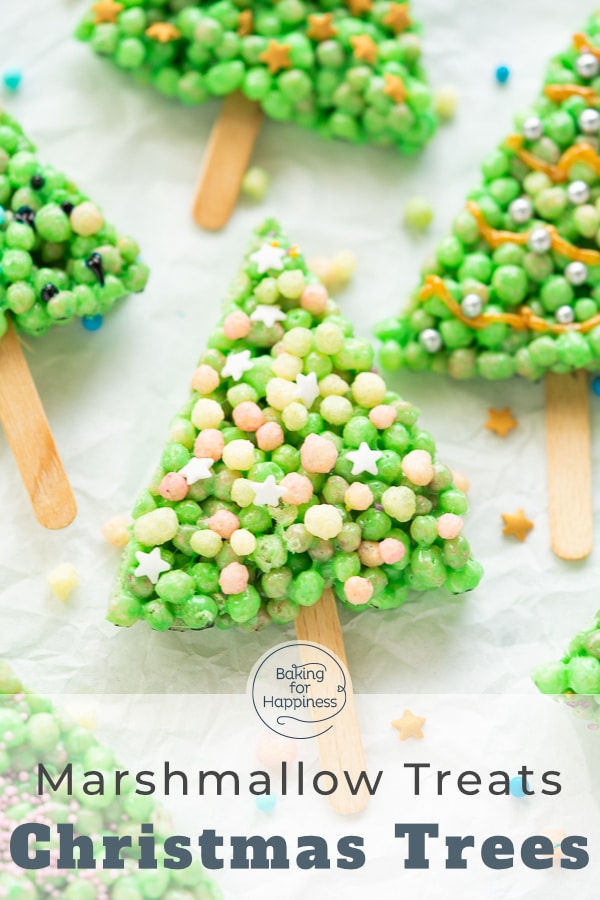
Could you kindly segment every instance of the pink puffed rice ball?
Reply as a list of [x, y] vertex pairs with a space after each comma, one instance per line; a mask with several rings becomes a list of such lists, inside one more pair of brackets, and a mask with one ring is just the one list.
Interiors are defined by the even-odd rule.
[[359, 605], [367, 603], [371, 599], [373, 592], [373, 586], [367, 579], [360, 576], [352, 576], [343, 583], [347, 601], [354, 605]]
[[320, 316], [325, 312], [328, 298], [328, 291], [323, 285], [317, 284], [306, 286], [302, 294], [300, 302], [301, 307], [305, 309], [315, 316]]
[[296, 758], [296, 746], [294, 741], [277, 735], [272, 735], [261, 739], [257, 747], [257, 757], [259, 762], [266, 767], [280, 766], [283, 761], [290, 763]]
[[383, 561], [380, 550], [380, 544], [375, 541], [362, 541], [358, 549], [358, 554], [362, 565], [368, 568], [374, 568], [382, 565]]
[[325, 474], [331, 472], [335, 465], [338, 456], [338, 452], [334, 444], [327, 439], [315, 434], [310, 434], [305, 440], [301, 448], [301, 460], [303, 468], [309, 472]]
[[237, 562], [232, 562], [223, 568], [219, 577], [219, 584], [224, 594], [235, 594], [243, 592], [248, 585], [249, 575], [247, 567]]
[[437, 521], [437, 530], [440, 537], [446, 540], [449, 540], [457, 537], [461, 532], [463, 528], [463, 519], [458, 515], [450, 513], [444, 513]]
[[297, 506], [308, 502], [313, 495], [313, 487], [311, 481], [305, 476], [295, 473], [289, 473], [281, 480], [280, 485], [285, 491], [282, 498], [285, 503]]
[[242, 310], [237, 310], [227, 315], [223, 323], [223, 330], [226, 337], [230, 340], [237, 340], [245, 337], [250, 333], [251, 323], [249, 318]]
[[224, 447], [224, 438], [221, 432], [217, 429], [208, 428], [200, 432], [195, 441], [194, 448], [194, 455], [198, 458], [209, 458], [217, 461], [221, 459]]
[[191, 387], [203, 396], [211, 393], [219, 386], [220, 380], [219, 373], [209, 365], [201, 364], [196, 370], [192, 378]]
[[262, 411], [258, 405], [252, 401], [243, 401], [237, 405], [233, 411], [233, 419], [237, 427], [241, 430], [247, 432], [256, 432], [264, 423], [264, 416]]
[[404, 544], [399, 540], [392, 538], [385, 538], [379, 545], [379, 552], [384, 563], [390, 565], [402, 560], [406, 551]]
[[275, 422], [267, 422], [259, 428], [256, 433], [257, 444], [260, 449], [266, 452], [270, 452], [276, 449], [284, 443], [284, 434], [283, 430], [279, 424]]
[[240, 527], [239, 519], [235, 514], [227, 510], [217, 510], [207, 521], [208, 527], [215, 532], [221, 537], [225, 539], [229, 539], [233, 533]]
[[406, 455], [402, 461], [402, 469], [407, 478], [415, 485], [424, 486], [431, 482], [435, 474], [430, 453], [424, 450], [413, 450]]
[[454, 483], [457, 488], [465, 493], [469, 492], [470, 484], [469, 479], [463, 473], [458, 471], [453, 471], [453, 477]]
[[368, 509], [373, 502], [373, 494], [368, 486], [359, 482], [355, 482], [350, 484], [344, 495], [344, 501], [348, 509], [358, 510], [362, 511]]
[[166, 500], [173, 501], [180, 501], [184, 499], [188, 492], [188, 485], [186, 479], [178, 473], [174, 472], [169, 472], [162, 479], [158, 489], [159, 494]]
[[393, 424], [397, 417], [397, 411], [390, 406], [381, 404], [374, 407], [370, 410], [368, 416], [371, 422], [376, 428], [381, 430], [389, 427]]

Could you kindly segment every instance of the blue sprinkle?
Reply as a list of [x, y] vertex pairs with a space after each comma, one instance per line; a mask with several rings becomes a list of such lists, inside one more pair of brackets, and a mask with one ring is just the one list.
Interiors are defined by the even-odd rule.
[[91, 316], [86, 316], [82, 317], [82, 323], [84, 328], [90, 332], [94, 332], [98, 330], [102, 327], [103, 323], [103, 316], [99, 314]]
[[597, 377], [594, 377], [591, 384], [593, 393], [597, 395], [598, 396], [600, 396], [600, 376], [595, 376]]
[[5, 223], [6, 217], [6, 211], [4, 207], [0, 205], [0, 226]]
[[272, 812], [275, 807], [276, 803], [276, 795], [263, 795], [256, 797], [256, 808], [265, 813]]
[[[510, 794], [515, 797], [522, 798], [528, 795], [524, 792], [523, 788], [522, 779], [520, 776], [516, 776], [511, 779], [509, 785]], [[531, 790], [529, 785], [526, 781], [526, 786], [527, 790]]]
[[495, 75], [496, 79], [499, 84], [506, 84], [509, 79], [510, 75], [510, 70], [508, 66], [504, 65], [500, 65], [496, 68]]
[[12, 92], [16, 92], [20, 87], [22, 80], [22, 72], [19, 68], [5, 69], [2, 75], [4, 85], [6, 89]]

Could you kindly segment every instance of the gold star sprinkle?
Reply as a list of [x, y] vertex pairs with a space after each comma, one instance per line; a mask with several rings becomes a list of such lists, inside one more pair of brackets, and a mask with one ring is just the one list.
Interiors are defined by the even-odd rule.
[[275, 74], [283, 69], [291, 68], [291, 62], [289, 55], [291, 49], [289, 45], [285, 44], [280, 44], [273, 40], [270, 40], [267, 49], [261, 53], [259, 59], [267, 65], [271, 74]]
[[517, 427], [517, 421], [512, 414], [511, 410], [507, 407], [500, 410], [492, 408], [488, 409], [489, 417], [485, 425], [485, 429], [495, 432], [498, 436], [502, 438], [506, 437], [508, 433]]
[[149, 26], [146, 30], [146, 35], [152, 39], [165, 44], [178, 39], [181, 37], [181, 32], [172, 24], [164, 22], [157, 22]]
[[114, 0], [99, 0], [91, 6], [95, 16], [95, 24], [106, 23], [115, 23], [120, 12], [124, 9], [124, 5]]
[[337, 30], [333, 25], [333, 13], [327, 13], [320, 15], [309, 15], [308, 18], [309, 27], [307, 31], [307, 36], [311, 39], [319, 42], [333, 38], [338, 34]]
[[405, 710], [401, 718], [393, 721], [392, 726], [400, 732], [400, 740], [403, 741], [412, 738], [419, 740], [424, 740], [423, 727], [426, 721], [426, 718], [414, 715], [411, 711]]
[[356, 59], [372, 64], [376, 61], [378, 52], [377, 44], [371, 37], [365, 34], [352, 37], [350, 40]]
[[405, 101], [407, 93], [403, 80], [399, 76], [388, 73], [384, 75], [385, 86], [384, 89], [384, 93], [392, 99], [396, 104], [400, 104]]
[[251, 9], [245, 9], [240, 12], [238, 20], [238, 26], [237, 33], [241, 36], [247, 36], [253, 32], [253, 15]]
[[523, 542], [535, 525], [526, 516], [525, 511], [521, 508], [512, 514], [500, 514], [504, 522], [503, 535], [512, 536], [516, 537], [519, 541]]
[[353, 16], [359, 16], [363, 13], [372, 11], [372, 0], [348, 0], [347, 5], [349, 9]]
[[383, 23], [393, 30], [396, 35], [401, 33], [407, 29], [411, 23], [409, 11], [408, 3], [391, 3], [388, 11], [382, 20]]

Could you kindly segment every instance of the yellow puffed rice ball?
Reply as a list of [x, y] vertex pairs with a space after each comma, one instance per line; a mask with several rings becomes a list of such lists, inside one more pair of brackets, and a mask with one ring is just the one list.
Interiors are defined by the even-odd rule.
[[320, 394], [324, 397], [333, 395], [340, 396], [345, 395], [349, 389], [348, 383], [338, 375], [334, 374], [331, 374], [324, 377], [319, 383]]
[[370, 372], [361, 372], [356, 377], [352, 385], [352, 393], [356, 403], [370, 409], [384, 402], [386, 391], [386, 385], [383, 379], [378, 374]]
[[212, 558], [216, 556], [222, 548], [223, 542], [219, 535], [209, 529], [196, 531], [190, 538], [190, 545], [193, 550], [200, 555], [208, 558]]
[[273, 361], [272, 368], [273, 374], [278, 377], [289, 380], [295, 380], [298, 374], [302, 373], [302, 360], [298, 357], [288, 353], [284, 352]]
[[304, 357], [312, 350], [313, 342], [313, 335], [310, 329], [302, 327], [295, 327], [286, 332], [282, 340], [282, 344], [287, 352], [298, 357]]
[[192, 422], [198, 429], [211, 428], [218, 428], [224, 417], [224, 414], [220, 404], [213, 400], [205, 398], [200, 398], [196, 403], [192, 411]]
[[268, 404], [275, 409], [282, 410], [291, 403], [296, 400], [296, 383], [277, 377], [271, 379], [267, 385], [266, 394]]
[[251, 441], [242, 439], [232, 441], [224, 447], [222, 460], [229, 469], [240, 471], [246, 471], [254, 465], [254, 445]]
[[320, 408], [320, 415], [329, 423], [335, 425], [342, 425], [347, 423], [352, 416], [353, 408], [351, 403], [347, 398], [339, 396], [328, 396], [322, 400]]
[[238, 478], [233, 483], [231, 489], [231, 497], [233, 502], [237, 504], [240, 508], [244, 508], [253, 504], [255, 497], [255, 491], [251, 486], [249, 481], [243, 478]]
[[254, 552], [256, 545], [256, 538], [253, 533], [246, 529], [238, 529], [231, 535], [230, 542], [231, 547], [236, 555], [241, 556], [247, 556]]
[[316, 349], [320, 352], [331, 356], [339, 352], [343, 348], [345, 340], [344, 334], [341, 328], [332, 323], [323, 322], [315, 330], [315, 343]]
[[307, 424], [308, 416], [308, 409], [301, 403], [297, 402], [293, 402], [284, 409], [282, 415], [282, 419], [285, 427], [290, 431], [299, 431]]
[[304, 525], [308, 532], [313, 535], [324, 540], [332, 539], [338, 535], [342, 529], [343, 523], [342, 517], [340, 513], [335, 507], [328, 504], [323, 504], [310, 507], [305, 514]]
[[414, 492], [409, 488], [405, 486], [395, 486], [387, 489], [382, 496], [381, 501], [384, 511], [393, 518], [400, 522], [409, 521], [413, 516], [416, 510], [416, 497]]
[[297, 299], [301, 296], [306, 284], [303, 272], [299, 269], [293, 269], [282, 272], [277, 279], [277, 285], [278, 289], [283, 296], [289, 299]]
[[68, 563], [63, 563], [48, 573], [45, 580], [52, 593], [60, 600], [66, 601], [72, 592], [79, 584], [79, 577], [76, 570], [72, 564]]

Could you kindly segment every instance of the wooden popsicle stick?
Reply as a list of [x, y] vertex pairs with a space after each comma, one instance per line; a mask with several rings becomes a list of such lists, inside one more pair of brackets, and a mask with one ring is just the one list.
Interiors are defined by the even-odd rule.
[[218, 230], [228, 222], [238, 198], [241, 183], [249, 162], [262, 120], [262, 112], [258, 104], [248, 100], [240, 92], [235, 92], [225, 99], [218, 119], [212, 131], [205, 155], [193, 207], [193, 215], [197, 225], [209, 230]]
[[591, 551], [593, 539], [593, 527], [591, 481], [591, 454], [588, 376], [584, 370], [573, 373], [557, 375], [552, 373], [546, 374], [546, 422], [549, 510], [551, 545], [556, 555], [566, 560], [578, 560], [587, 556]]
[[[369, 799], [369, 793], [363, 785], [355, 796], [350, 791], [342, 774], [345, 769], [355, 779], [367, 768], [351, 682], [348, 678], [346, 685], [346, 704], [342, 712], [334, 718], [332, 728], [317, 737], [319, 756], [322, 767], [335, 773], [338, 778], [338, 789], [327, 797], [336, 812], [343, 815], [356, 814], [365, 808]], [[297, 640], [320, 644], [332, 652], [348, 667], [335, 598], [331, 589], [325, 589], [319, 602], [313, 606], [303, 607], [295, 624]], [[315, 710], [315, 715], [320, 716], [319, 710]]]
[[49, 529], [59, 529], [65, 527], [73, 521], [77, 511], [75, 500], [51, 433], [41, 402], [14, 329], [11, 324], [6, 334], [0, 341], [0, 418], [19, 468], [22, 480], [29, 495], [36, 518], [40, 524]]

